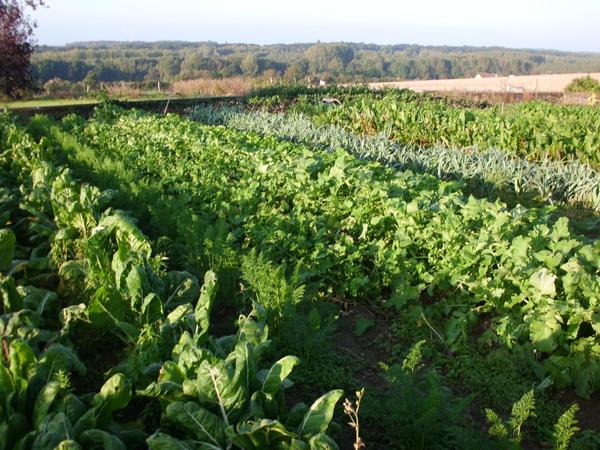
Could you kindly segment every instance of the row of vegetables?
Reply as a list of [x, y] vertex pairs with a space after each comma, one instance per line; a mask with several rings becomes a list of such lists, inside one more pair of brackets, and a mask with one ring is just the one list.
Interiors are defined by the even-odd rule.
[[152, 245], [128, 214], [110, 207], [116, 191], [104, 191], [75, 179], [71, 171], [58, 163], [61, 151], [49, 139], [36, 140], [10, 116], [0, 116], [0, 331], [2, 342], [0, 373], [0, 449], [151, 448], [155, 449], [232, 448], [338, 448], [326, 433], [342, 391], [330, 391], [309, 406], [300, 403], [289, 409], [284, 399], [284, 389], [290, 384], [287, 377], [300, 360], [289, 355], [267, 364], [268, 336], [268, 311], [255, 302], [249, 314], [239, 316], [235, 334], [218, 337], [210, 333], [210, 318], [218, 284], [215, 272], [207, 271], [202, 284], [189, 272], [167, 270], [164, 259], [153, 252]]
[[322, 147], [329, 150], [344, 149], [359, 158], [379, 161], [397, 169], [429, 173], [443, 179], [463, 180], [474, 195], [492, 198], [502, 196], [522, 204], [537, 200], [544, 202], [577, 205], [600, 211], [600, 174], [589, 166], [577, 161], [566, 162], [549, 160], [531, 161], [520, 158], [498, 149], [486, 149], [482, 151], [469, 151], [464, 149], [439, 146], [420, 148], [402, 145], [381, 134], [374, 136], [354, 134], [337, 125], [316, 125], [310, 117], [303, 114], [277, 114], [264, 111], [245, 111], [239, 108], [216, 108], [209, 106], [198, 106], [191, 113], [190, 118], [208, 124], [220, 124], [240, 130], [272, 135], [295, 142]]
[[[190, 245], [178, 256], [189, 262], [203, 259], [197, 252], [205, 236], [200, 232], [220, 223], [225, 231], [224, 238], [246, 249], [255, 248], [272, 261], [299, 268], [302, 281], [325, 297], [365, 299], [444, 324], [443, 339], [450, 349], [459, 349], [475, 325], [485, 323], [485, 330], [478, 338], [497, 346], [524, 348], [531, 353], [531, 364], [540, 376], [560, 386], [575, 385], [579, 394], [586, 397], [600, 386], [598, 323], [600, 248], [598, 242], [589, 241], [570, 232], [567, 218], [551, 219], [552, 208], [507, 208], [504, 204], [465, 196], [460, 189], [462, 185], [407, 171], [400, 173], [375, 163], [362, 162], [342, 151], [328, 152], [251, 133], [200, 125], [173, 115], [162, 118], [107, 108], [87, 123], [70, 117], [61, 124], [46, 124], [46, 135], [79, 142], [66, 153], [71, 164], [85, 166], [100, 184], [103, 177], [117, 178], [134, 204], [144, 205], [140, 182], [153, 187], [183, 215], [166, 219], [162, 229], [186, 230]], [[137, 188], [126, 190], [135, 180]]]
[[599, 150], [600, 146], [600, 108], [587, 106], [559, 105], [542, 102], [528, 102], [511, 105], [495, 105], [481, 108], [476, 105], [457, 105], [451, 101], [409, 91], [389, 90], [376, 93], [339, 88], [331, 92], [342, 104], [338, 106], [323, 105], [320, 100], [325, 93], [298, 93], [297, 97], [284, 100], [273, 91], [270, 96], [250, 99], [250, 105], [277, 108], [280, 104], [291, 111], [303, 113], [310, 116], [318, 125], [326, 124], [337, 125], [348, 131], [360, 134], [374, 134], [381, 133], [405, 146], [425, 147], [440, 146], [455, 148], [499, 149], [528, 160], [552, 159], [557, 160], [576, 160], [596, 168], [600, 162]]

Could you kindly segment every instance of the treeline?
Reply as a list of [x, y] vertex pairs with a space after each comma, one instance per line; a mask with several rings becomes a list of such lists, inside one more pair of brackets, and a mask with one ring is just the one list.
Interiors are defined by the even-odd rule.
[[100, 42], [75, 43], [59, 47], [40, 46], [32, 58], [34, 74], [42, 84], [52, 79], [88, 83], [124, 81], [142, 82], [173, 81], [200, 78], [222, 78], [236, 76], [281, 78], [299, 82], [308, 78], [344, 82], [387, 78], [416, 79], [436, 79], [470, 77], [482, 72], [504, 75], [513, 75], [547, 73], [588, 72], [600, 71], [600, 54], [563, 52], [540, 50], [519, 50], [491, 47], [441, 47], [410, 45], [377, 45], [350, 43], [287, 44], [269, 45], [172, 42]]

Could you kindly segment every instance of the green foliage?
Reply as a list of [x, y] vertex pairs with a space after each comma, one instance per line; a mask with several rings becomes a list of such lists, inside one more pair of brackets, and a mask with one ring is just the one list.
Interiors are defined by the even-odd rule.
[[[513, 404], [512, 410], [508, 421], [504, 422], [497, 413], [490, 409], [486, 409], [486, 415], [489, 425], [488, 433], [499, 443], [499, 448], [508, 450], [512, 449], [517, 450], [521, 449], [521, 443], [524, 437], [522, 428], [526, 421], [530, 418], [535, 416], [535, 400], [533, 391], [529, 391], [522, 396], [518, 401]], [[573, 404], [562, 414], [554, 426], [552, 436], [553, 448], [557, 450], [567, 450], [573, 438], [577, 431], [575, 415], [578, 409], [578, 404]]]
[[423, 359], [426, 341], [418, 341], [407, 353], [399, 364], [383, 365], [383, 376], [389, 384], [371, 391], [363, 398], [361, 429], [366, 444], [377, 448], [418, 449], [472, 449], [489, 448], [490, 443], [481, 434], [474, 431], [465, 414], [472, 398], [458, 399], [445, 384], [439, 373], [426, 367]]
[[8, 347], [10, 363], [9, 367], [0, 364], [0, 390], [2, 400], [0, 404], [0, 448], [54, 448], [65, 440], [71, 440], [73, 445], [78, 441], [84, 448], [92, 448], [90, 442], [95, 440], [94, 436], [101, 435], [105, 441], [110, 442], [118, 448], [125, 448], [123, 441], [113, 433], [121, 433], [112, 418], [113, 411], [126, 407], [131, 395], [131, 388], [127, 384], [122, 375], [116, 375], [107, 381], [100, 391], [88, 406], [71, 392], [68, 374], [72, 371], [83, 373], [85, 369], [72, 351], [66, 347], [56, 344], [47, 349], [42, 356], [36, 357], [27, 343], [21, 340], [12, 340]]
[[3, 229], [0, 232], [0, 270], [5, 271], [11, 266], [12, 261], [14, 257], [16, 239], [15, 234], [11, 230]]
[[360, 315], [357, 319], [355, 326], [354, 334], [358, 337], [359, 337], [363, 336], [366, 332], [374, 326], [375, 326], [375, 322]]
[[337, 97], [342, 102], [341, 106], [331, 107], [321, 103], [322, 93], [298, 97], [297, 101], [291, 103], [290, 111], [307, 115], [318, 125], [336, 125], [351, 133], [375, 135], [382, 134], [404, 146], [418, 150], [431, 147], [458, 148], [469, 150], [486, 150], [495, 148], [527, 160], [574, 160], [596, 167], [600, 164], [600, 160], [597, 153], [600, 137], [597, 132], [600, 114], [596, 107], [557, 105], [541, 102], [529, 102], [506, 106], [500, 105], [484, 108], [458, 106], [426, 94], [416, 94], [410, 91], [390, 89], [376, 94], [366, 93], [341, 92]]
[[529, 391], [517, 402], [513, 406], [509, 420], [504, 424], [502, 420], [492, 409], [486, 409], [486, 416], [490, 426], [489, 431], [490, 435], [495, 438], [500, 442], [502, 447], [518, 449], [522, 440], [522, 436], [521, 429], [525, 422], [532, 416], [534, 416], [535, 402], [533, 391]]
[[566, 92], [582, 93], [600, 95], [600, 81], [590, 76], [575, 78], [565, 89]]
[[[138, 394], [160, 399], [163, 410], [163, 427], [148, 439], [150, 448], [177, 448], [176, 435], [211, 448], [230, 448], [233, 443], [242, 448], [281, 448], [285, 445], [308, 445], [317, 437], [328, 442], [327, 448], [337, 448], [334, 442], [321, 435], [326, 432], [332, 419], [335, 406], [342, 394], [341, 390], [332, 391], [317, 399], [310, 408], [301, 403], [287, 412], [284, 397], [284, 389], [291, 384], [287, 378], [299, 362], [298, 358], [290, 356], [283, 357], [268, 369], [260, 369], [261, 357], [269, 343], [265, 309], [257, 305], [248, 316], [240, 316], [236, 335], [210, 339], [204, 348], [205, 335], [203, 323], [207, 323], [211, 300], [210, 285], [198, 302], [193, 322], [188, 323], [190, 331], [184, 331], [173, 350], [172, 360], [163, 363], [158, 379]], [[296, 424], [296, 416], [302, 410], [301, 422]]]
[[574, 436], [580, 429], [576, 426], [577, 422], [575, 416], [579, 408], [577, 404], [573, 404], [562, 414], [555, 425], [553, 434], [554, 450], [568, 450], [569, 444]]
[[265, 277], [268, 267], [296, 267], [302, 261], [302, 284], [322, 295], [374, 299], [400, 310], [417, 304], [422, 297], [443, 299], [428, 308], [448, 319], [441, 334], [452, 349], [460, 348], [480, 313], [491, 313], [492, 320], [487, 339], [509, 348], [530, 342], [539, 353], [545, 354], [544, 369], [561, 386], [573, 382], [581, 395], [587, 395], [598, 387], [596, 338], [578, 332], [594, 324], [598, 243], [590, 244], [570, 233], [567, 219], [551, 220], [551, 209], [507, 208], [504, 204], [461, 195], [459, 184], [443, 182], [429, 176], [389, 170], [377, 164], [363, 162], [340, 151], [321, 151], [255, 134], [199, 125], [174, 116], [158, 118], [133, 112], [123, 114], [105, 109], [82, 130], [84, 142], [97, 152], [121, 161], [132, 176], [144, 177], [173, 191], [173, 198], [185, 192], [189, 208], [213, 225], [219, 223], [227, 230], [228, 243], [245, 249], [260, 248], [260, 258], [270, 261], [265, 272], [258, 263], [256, 272], [244, 270], [277, 310], [293, 303], [297, 284], [287, 287]]
[[258, 255], [254, 250], [243, 257], [241, 266], [242, 277], [248, 284], [248, 289], [255, 295], [257, 300], [269, 312], [269, 322], [277, 328], [293, 317], [297, 310], [297, 306], [301, 303], [304, 297], [305, 289], [299, 282], [299, 269], [298, 265], [288, 279], [284, 264], [276, 267], [263, 255]]
[[398, 45], [379, 45], [359, 43], [299, 43], [266, 45], [175, 42], [84, 42], [62, 47], [44, 46], [36, 49], [32, 59], [34, 72], [42, 83], [55, 78], [77, 82], [80, 91], [86, 85], [95, 85], [99, 82], [135, 81], [147, 89], [155, 89], [157, 80], [166, 81], [197, 78], [221, 78], [243, 74], [292, 80], [303, 82], [305, 78], [326, 75], [339, 81], [389, 78], [398, 79], [441, 79], [461, 77], [472, 77], [481, 72], [506, 74], [598, 72], [599, 57], [595, 54], [482, 47], [425, 46], [404, 44]]
[[[261, 448], [280, 441], [319, 448], [338, 448], [325, 434], [341, 391], [328, 393], [303, 412], [304, 425], [295, 422], [302, 405], [294, 409], [289, 432], [280, 421], [288, 419], [282, 391], [291, 384], [287, 377], [300, 360], [289, 355], [264, 369], [258, 365], [269, 342], [265, 309], [257, 305], [249, 316], [240, 316], [238, 334], [217, 339], [209, 335], [210, 313], [218, 292], [217, 276], [207, 271], [201, 289], [196, 277], [184, 271], [166, 271], [160, 258], [153, 256], [151, 243], [125, 212], [104, 208], [114, 195], [74, 180], [69, 171], [53, 165], [53, 155], [42, 151], [43, 138], [39, 144], [12, 124], [0, 123], [13, 141], [2, 148], [0, 170], [11, 167], [10, 177], [0, 179], [4, 190], [19, 182], [20, 203], [6, 196], [4, 223], [14, 229], [2, 229], [0, 235], [4, 259], [2, 269], [2, 315], [0, 321], [2, 356], [0, 366], [0, 448], [109, 448], [113, 449], [140, 448], [146, 437], [141, 423], [115, 422], [115, 415], [128, 407], [134, 397], [133, 386], [171, 373], [176, 366], [174, 361], [165, 362], [171, 354], [181, 366], [183, 376], [180, 395], [202, 403], [175, 401], [165, 409], [165, 419], [194, 433], [197, 439], [210, 438], [248, 448]], [[119, 338], [125, 343], [124, 358], [109, 370], [109, 377], [96, 394], [78, 395], [70, 383], [70, 373], [78, 377], [86, 370], [71, 346], [70, 338], [84, 336], [84, 341], [75, 343], [82, 354], [86, 345], [85, 338], [99, 333]], [[296, 285], [287, 291], [284, 271], [279, 269], [275, 291], [256, 289], [262, 295], [280, 295], [299, 302], [304, 290]], [[160, 433], [148, 441], [150, 446], [162, 438]], [[39, 118], [34, 124], [42, 129], [46, 124]], [[236, 425], [239, 432], [233, 437], [229, 428]], [[115, 348], [101, 348], [101, 352], [109, 355]], [[272, 267], [264, 259], [265, 274]], [[211, 415], [204, 407], [215, 410], [216, 416]]]
[[[61, 125], [41, 117], [31, 122], [31, 133], [0, 116], [0, 227], [6, 254], [0, 286], [1, 301], [0, 332], [12, 352], [1, 366], [11, 404], [0, 411], [25, 411], [7, 416], [5, 428], [37, 448], [137, 448], [194, 448], [201, 442], [220, 448], [337, 448], [327, 433], [341, 392], [334, 387], [350, 385], [364, 362], [344, 358], [325, 343], [340, 307], [321, 300], [370, 301], [391, 315], [401, 311], [408, 325], [423, 322], [448, 353], [464, 359], [474, 325], [483, 326], [480, 341], [491, 348], [489, 370], [454, 376], [499, 378], [507, 372], [493, 368], [510, 365], [519, 353], [529, 355], [515, 371], [529, 369], [561, 386], [572, 384], [586, 397], [599, 386], [596, 327], [598, 246], [572, 234], [567, 219], [552, 220], [551, 209], [525, 209], [464, 196], [460, 184], [444, 182], [426, 175], [397, 171], [335, 151], [324, 151], [255, 134], [201, 125], [175, 116], [155, 117], [105, 106], [87, 123], [70, 118]], [[456, 401], [438, 372], [423, 370], [426, 346], [421, 340], [402, 361], [385, 366], [386, 384], [379, 393], [365, 397], [366, 438], [388, 448], [395, 442], [413, 448], [486, 448], [463, 414], [469, 399]], [[299, 359], [288, 354], [294, 348], [314, 373], [298, 372], [302, 389], [324, 386], [330, 391], [309, 406], [300, 403], [289, 409], [283, 394]], [[522, 425], [532, 411], [525, 400], [516, 404], [508, 421], [489, 413], [496, 434], [512, 444], [523, 436]], [[257, 302], [249, 315], [240, 315], [235, 333], [223, 332], [238, 300]], [[568, 414], [556, 426], [555, 438], [564, 445], [575, 428]], [[57, 163], [67, 164], [76, 174], [123, 192], [103, 191], [80, 181]], [[28, 369], [49, 364], [61, 371], [35, 381]], [[92, 374], [81, 378], [82, 360]], [[276, 330], [274, 346], [269, 346], [269, 330]], [[132, 214], [113, 208], [132, 205]], [[155, 253], [164, 248], [172, 260]], [[180, 270], [191, 265], [196, 275]], [[498, 350], [507, 357], [493, 360]]]
[[356, 135], [337, 125], [324, 124], [318, 125], [308, 116], [301, 114], [274, 114], [261, 111], [253, 112], [244, 112], [238, 109], [217, 109], [200, 105], [191, 114], [191, 118], [207, 124], [221, 124], [240, 130], [272, 135], [295, 142], [332, 150], [342, 148], [359, 158], [379, 161], [397, 169], [428, 173], [444, 179], [455, 179], [465, 182], [466, 186], [474, 195], [494, 198], [500, 195], [512, 201], [527, 204], [536, 199], [548, 202], [561, 202], [584, 205], [600, 211], [600, 177], [597, 171], [577, 161], [562, 162], [545, 159], [540, 162], [516, 157], [504, 151], [493, 148], [483, 148], [476, 150], [450, 147], [446, 146], [417, 147], [390, 141], [387, 136], [380, 135], [370, 136]]

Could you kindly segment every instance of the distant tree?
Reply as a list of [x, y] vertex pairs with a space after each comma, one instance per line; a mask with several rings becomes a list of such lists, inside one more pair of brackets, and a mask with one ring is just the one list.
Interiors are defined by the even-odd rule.
[[288, 81], [299, 82], [306, 76], [308, 68], [308, 64], [306, 60], [299, 60], [301, 61], [296, 61], [290, 64], [287, 68], [285, 72], [285, 77]]
[[186, 54], [181, 64], [181, 78], [186, 79], [191, 79], [197, 77], [198, 72], [200, 72], [203, 68], [203, 58], [200, 52], [192, 52]]
[[354, 72], [359, 73], [367, 77], [371, 77], [376, 78], [384, 75], [384, 69], [385, 61], [379, 54], [373, 51], [369, 51], [361, 54], [358, 58], [354, 58], [350, 67]]
[[83, 80], [84, 84], [91, 87], [95, 87], [99, 82], [99, 69], [95, 68], [89, 71]]
[[305, 55], [308, 62], [310, 74], [314, 75], [329, 71], [340, 72], [351, 62], [354, 57], [354, 51], [349, 45], [339, 44], [318, 44], [310, 47], [306, 50]]
[[163, 56], [158, 62], [157, 67], [162, 81], [171, 81], [174, 77], [180, 73], [181, 63], [180, 59], [174, 55]]
[[542, 64], [546, 62], [546, 58], [542, 55], [532, 55], [530, 58], [530, 60], [534, 63], [538, 65]]
[[30, 60], [35, 47], [32, 38], [35, 23], [31, 21], [26, 12], [27, 8], [35, 9], [44, 4], [42, 0], [0, 0], [0, 94], [12, 97], [21, 96], [24, 92], [33, 88], [35, 84], [30, 68]]
[[260, 68], [259, 61], [257, 56], [253, 54], [248, 54], [250, 55], [245, 56], [240, 65], [243, 74], [247, 76], [254, 76], [258, 74]]

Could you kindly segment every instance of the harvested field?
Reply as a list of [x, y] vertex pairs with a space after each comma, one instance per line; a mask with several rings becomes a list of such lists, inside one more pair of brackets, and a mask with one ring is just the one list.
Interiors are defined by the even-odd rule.
[[589, 75], [594, 78], [600, 80], [600, 73], [571, 73], [569, 74], [535, 75], [521, 76], [502, 76], [486, 78], [474, 78], [439, 80], [427, 80], [369, 83], [369, 86], [377, 89], [386, 87], [405, 88], [420, 92], [429, 92], [433, 91], [444, 92], [452, 91], [473, 92], [505, 92], [522, 93], [527, 92], [550, 93], [558, 93], [563, 92], [565, 88], [572, 80]]

